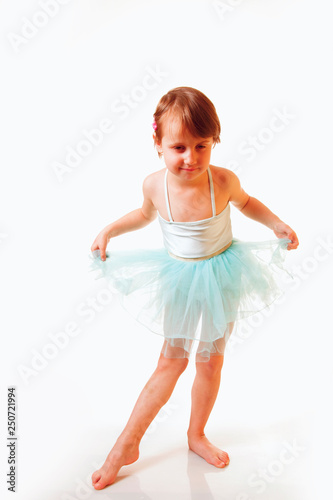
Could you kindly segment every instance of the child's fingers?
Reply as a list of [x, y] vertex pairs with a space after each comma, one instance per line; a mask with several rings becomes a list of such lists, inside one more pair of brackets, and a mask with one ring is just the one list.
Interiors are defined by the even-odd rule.
[[99, 248], [98, 244], [94, 242], [91, 247], [91, 252], [95, 251], [95, 250], [99, 249]]
[[293, 230], [290, 234], [289, 236], [288, 234], [289, 237], [292, 241], [292, 243], [298, 245], [299, 241], [298, 243], [298, 239], [296, 234]]
[[288, 246], [287, 248], [288, 250], [292, 249], [296, 249], [298, 247], [299, 243], [296, 233], [293, 231], [292, 231], [288, 233], [288, 237], [291, 241]]
[[105, 261], [106, 259], [106, 246], [105, 244], [101, 244], [95, 241], [91, 247], [91, 252], [98, 250], [100, 251], [100, 256], [102, 261]]

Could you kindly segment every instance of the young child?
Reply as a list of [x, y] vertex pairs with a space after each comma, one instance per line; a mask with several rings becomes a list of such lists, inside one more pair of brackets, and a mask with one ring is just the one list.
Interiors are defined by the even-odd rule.
[[[196, 376], [193, 384], [191, 414], [187, 435], [189, 448], [213, 465], [220, 468], [229, 464], [229, 455], [211, 443], [205, 435], [204, 430], [218, 393], [225, 346], [235, 322], [269, 306], [282, 292], [275, 278], [287, 271], [283, 266], [286, 250], [297, 249], [298, 240], [294, 231], [258, 200], [250, 196], [242, 189], [238, 178], [231, 170], [210, 165], [211, 150], [220, 140], [220, 123], [214, 105], [202, 92], [189, 87], [180, 87], [170, 90], [159, 102], [154, 115], [153, 138], [159, 156], [164, 158], [166, 167], [147, 176], [143, 183], [143, 205], [108, 226], [99, 233], [91, 247], [91, 270], [99, 270], [98, 277], [105, 277], [111, 289], [117, 292], [125, 307], [153, 332], [163, 335], [164, 341], [156, 369], [141, 393], [125, 427], [101, 468], [92, 475], [93, 487], [99, 490], [114, 482], [120, 468], [137, 460], [139, 456], [139, 444], [146, 430], [161, 408], [169, 399], [180, 375], [186, 368], [193, 341], [197, 341], [196, 362]], [[149, 250], [105, 251], [110, 239], [150, 224], [158, 216], [166, 248]], [[273, 231], [277, 239], [259, 242], [243, 242], [233, 237], [230, 218], [230, 202], [248, 217], [265, 225]]]

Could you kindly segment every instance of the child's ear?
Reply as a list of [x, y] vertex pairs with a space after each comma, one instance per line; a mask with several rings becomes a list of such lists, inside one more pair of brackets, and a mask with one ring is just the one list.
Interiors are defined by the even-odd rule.
[[162, 151], [162, 147], [160, 143], [158, 142], [156, 138], [156, 134], [154, 132], [152, 137], [153, 137], [156, 149], [159, 153], [160, 153], [164, 152]]

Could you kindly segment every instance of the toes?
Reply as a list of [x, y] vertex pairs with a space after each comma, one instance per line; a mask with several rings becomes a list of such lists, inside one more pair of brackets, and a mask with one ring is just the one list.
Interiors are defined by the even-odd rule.
[[225, 452], [221, 452], [217, 454], [218, 458], [222, 461], [227, 465], [228, 464], [230, 460], [228, 454]]
[[210, 463], [216, 467], [223, 468], [224, 468], [226, 464], [225, 463], [225, 462], [217, 457], [215, 457]]
[[102, 471], [96, 471], [92, 476], [92, 484], [94, 488], [100, 490], [113, 483], [115, 479], [115, 475], [114, 477], [110, 475]]
[[107, 485], [106, 481], [102, 478], [102, 474], [100, 473], [99, 472], [93, 480], [93, 487], [96, 489], [102, 489]]
[[100, 471], [95, 471], [92, 476], [92, 483], [95, 484], [101, 479], [101, 475], [102, 476]]
[[94, 488], [97, 489], [103, 489], [105, 486], [106, 485], [101, 482], [96, 482], [98, 483], [94, 484]]
[[228, 454], [224, 452], [221, 453], [217, 455], [219, 456], [217, 456], [220, 463], [221, 464], [217, 466], [223, 467], [227, 466], [229, 464], [230, 460]]

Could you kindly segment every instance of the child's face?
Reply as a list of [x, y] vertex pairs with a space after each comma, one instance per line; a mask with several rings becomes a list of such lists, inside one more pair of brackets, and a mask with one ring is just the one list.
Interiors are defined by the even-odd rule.
[[179, 122], [168, 120], [163, 125], [163, 136], [161, 142], [156, 144], [157, 150], [163, 154], [166, 166], [172, 173], [185, 179], [187, 178], [192, 179], [198, 177], [208, 169], [210, 162], [211, 152], [213, 145], [213, 137], [203, 138], [194, 137], [186, 131], [182, 131]]

